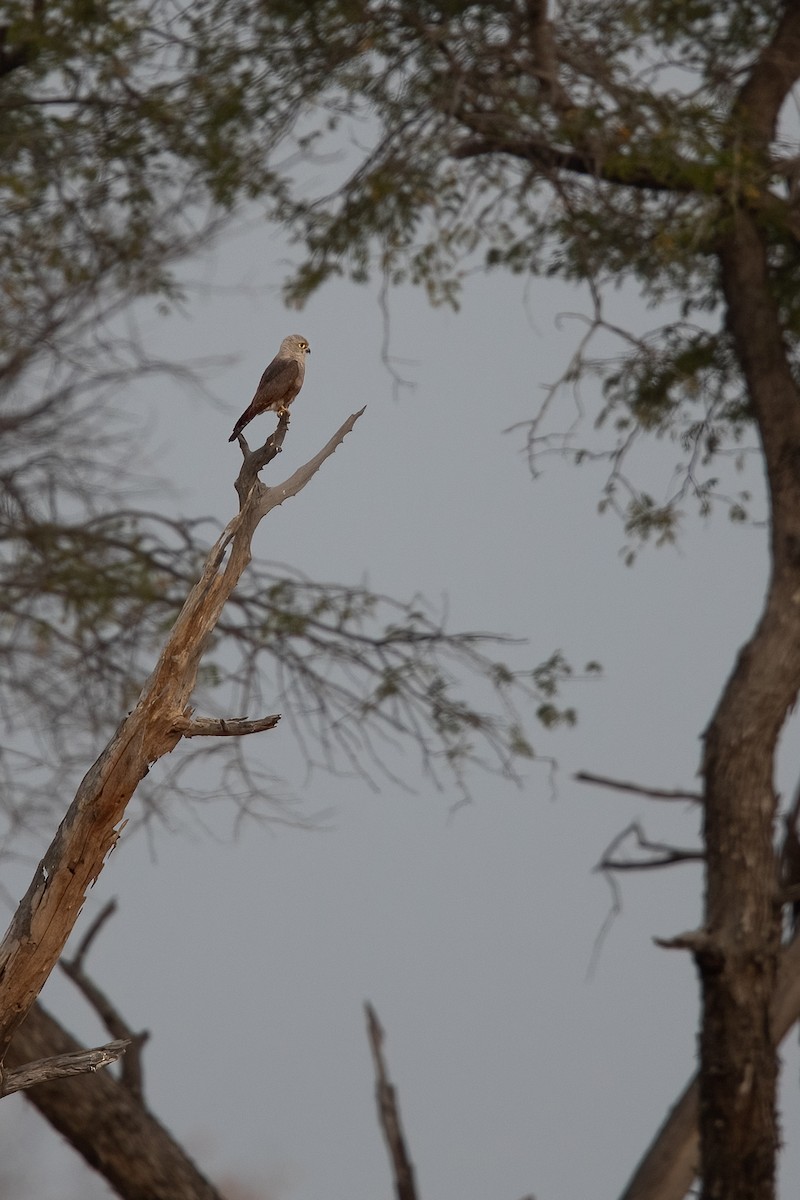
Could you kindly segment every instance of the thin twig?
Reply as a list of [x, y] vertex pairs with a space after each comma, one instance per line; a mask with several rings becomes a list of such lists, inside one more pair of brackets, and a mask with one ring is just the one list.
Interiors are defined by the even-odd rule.
[[59, 966], [75, 985], [98, 1016], [110, 1034], [130, 1048], [121, 1065], [120, 1083], [139, 1099], [143, 1098], [144, 1086], [141, 1050], [149, 1037], [149, 1031], [133, 1032], [103, 990], [98, 987], [84, 969], [84, 960], [94, 940], [105, 923], [115, 912], [117, 907], [116, 900], [112, 899], [106, 904], [92, 923], [72, 959], [60, 958]]
[[82, 969], [84, 960], [91, 946], [104, 924], [117, 912], [117, 900], [113, 897], [103, 907], [90, 925], [86, 933], [80, 942], [77, 950], [71, 961], [73, 966], [77, 969]]
[[651, 787], [633, 782], [620, 780], [584, 771], [579, 771], [573, 775], [573, 779], [578, 782], [601, 786], [614, 790], [636, 794], [655, 799], [667, 801], [689, 801], [695, 803], [702, 803], [703, 799], [701, 793], [680, 789], [663, 789]]
[[[607, 846], [594, 870], [602, 874], [611, 892], [611, 905], [595, 939], [586, 976], [590, 979], [594, 974], [605, 939], [622, 908], [622, 893], [614, 872], [655, 869], [687, 862], [702, 861], [705, 857], [702, 851], [691, 849], [681, 849], [664, 843], [652, 842], [645, 836], [639, 823], [634, 821], [617, 834]], [[635, 836], [638, 848], [657, 857], [636, 861], [615, 859], [613, 855], [630, 835]], [[597, 782], [599, 777], [594, 777], [589, 781]]]
[[661, 847], [664, 851], [660, 857], [639, 861], [634, 861], [607, 859], [603, 864], [603, 869], [617, 871], [632, 871], [666, 867], [687, 862], [704, 861], [705, 855], [702, 851], [686, 850], [662, 847], [659, 843], [650, 843], [641, 840], [639, 847], [655, 854]]
[[[638, 822], [633, 821], [611, 840], [595, 870], [604, 871], [642, 870], [663, 867], [685, 862], [704, 861], [705, 855], [702, 850], [677, 848], [667, 843], [654, 842], [647, 838]], [[615, 851], [631, 836], [635, 837], [637, 848], [648, 854], [659, 856], [643, 860], [617, 859], [612, 858]]]

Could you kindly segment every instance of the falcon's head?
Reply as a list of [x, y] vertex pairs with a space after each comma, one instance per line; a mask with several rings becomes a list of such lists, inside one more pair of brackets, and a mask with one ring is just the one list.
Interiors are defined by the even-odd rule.
[[281, 344], [279, 353], [277, 357], [289, 357], [301, 360], [307, 355], [311, 353], [310, 347], [306, 338], [298, 334], [291, 334], [284, 338]]

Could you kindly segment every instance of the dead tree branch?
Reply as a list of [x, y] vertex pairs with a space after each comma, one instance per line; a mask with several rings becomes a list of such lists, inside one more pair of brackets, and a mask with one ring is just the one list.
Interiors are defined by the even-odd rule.
[[190, 738], [200, 736], [208, 737], [231, 736], [243, 736], [268, 730], [274, 728], [280, 720], [280, 714], [275, 714], [253, 720], [245, 718], [183, 718], [176, 725], [183, 738]]
[[369, 1003], [365, 1003], [368, 1037], [375, 1067], [376, 1085], [376, 1097], [379, 1120], [389, 1153], [397, 1200], [417, 1200], [417, 1195], [413, 1165], [409, 1156], [402, 1127], [396, 1093], [389, 1079], [382, 1050], [384, 1032], [373, 1007]]
[[139, 1098], [143, 1096], [142, 1048], [149, 1037], [149, 1031], [133, 1032], [107, 996], [97, 985], [84, 969], [84, 961], [92, 944], [103, 926], [116, 911], [116, 901], [112, 899], [104, 907], [92, 923], [73, 958], [68, 960], [62, 956], [59, 962], [60, 967], [75, 985], [96, 1013], [112, 1036], [123, 1041], [129, 1048], [121, 1063], [120, 1082]]
[[17, 1069], [0, 1068], [0, 1096], [6, 1096], [42, 1083], [96, 1071], [118, 1060], [125, 1052], [130, 1043], [127, 1039], [118, 1039], [96, 1049], [83, 1049], [29, 1063]]
[[117, 911], [117, 900], [113, 898], [106, 903], [92, 922], [80, 942], [77, 950], [71, 961], [74, 967], [81, 969], [84, 962], [92, 945], [99, 934], [103, 926]]
[[[105, 1180], [121, 1200], [223, 1200], [220, 1194], [202, 1174], [180, 1146], [140, 1100], [108, 1072], [98, 1072], [76, 1078], [40, 1084], [26, 1093], [26, 1098], [40, 1113]], [[7, 1064], [14, 1067], [39, 1058], [86, 1051], [37, 1001], [15, 1035], [7, 1055]]]
[[[647, 837], [638, 821], [633, 821], [613, 837], [593, 870], [602, 875], [610, 890], [612, 899], [610, 910], [602, 924], [595, 941], [589, 971], [589, 975], [593, 974], [603, 943], [614, 921], [622, 910], [622, 892], [614, 873], [657, 869], [684, 863], [704, 861], [704, 853], [700, 850], [681, 848], [665, 843], [652, 841]], [[644, 858], [620, 858], [614, 857], [629, 837], [635, 838], [637, 849], [650, 857]], [[641, 791], [637, 784], [622, 784], [621, 790]], [[601, 777], [591, 777], [587, 782], [601, 782]], [[602, 786], [609, 786], [611, 782], [603, 779]], [[658, 795], [659, 800], [666, 797]]]
[[703, 798], [700, 793], [681, 789], [660, 789], [628, 781], [624, 781], [584, 771], [579, 771], [573, 775], [573, 779], [578, 782], [601, 786], [613, 790], [635, 794], [654, 799], [666, 801], [687, 801], [695, 803], [701, 803]]
[[135, 706], [85, 776], [0, 945], [0, 1060], [61, 954], [81, 910], [88, 889], [98, 877], [117, 840], [127, 804], [153, 763], [173, 750], [183, 736], [179, 725], [191, 717], [190, 701], [202, 656], [224, 607], [251, 558], [251, 541], [258, 524], [270, 511], [301, 490], [352, 429], [360, 414], [352, 415], [317, 455], [278, 486], [268, 488], [255, 476], [243, 487], [243, 478], [252, 474], [246, 458], [237, 481], [241, 508], [212, 547], [199, 580], [191, 590]]
[[[666, 843], [651, 841], [645, 834], [639, 822], [633, 821], [611, 840], [595, 870], [603, 872], [643, 870], [671, 866], [679, 863], [703, 861], [705, 856], [702, 850], [679, 848]], [[630, 836], [635, 839], [637, 849], [651, 857], [625, 860], [613, 856]]]

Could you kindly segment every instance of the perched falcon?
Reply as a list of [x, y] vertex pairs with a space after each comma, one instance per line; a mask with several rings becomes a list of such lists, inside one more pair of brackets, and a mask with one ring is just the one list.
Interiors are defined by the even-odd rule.
[[248, 423], [256, 416], [266, 411], [274, 411], [283, 416], [303, 385], [306, 355], [310, 354], [309, 342], [299, 334], [292, 334], [284, 338], [276, 356], [265, 369], [251, 403], [235, 424], [229, 442], [234, 441]]

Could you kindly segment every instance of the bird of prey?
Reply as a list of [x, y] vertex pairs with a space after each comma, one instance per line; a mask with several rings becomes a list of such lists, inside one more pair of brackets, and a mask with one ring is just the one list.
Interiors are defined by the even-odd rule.
[[284, 338], [277, 354], [264, 371], [251, 403], [235, 424], [232, 434], [228, 440], [233, 442], [249, 422], [256, 416], [267, 411], [274, 411], [283, 416], [303, 385], [306, 355], [311, 353], [308, 340], [296, 333]]

